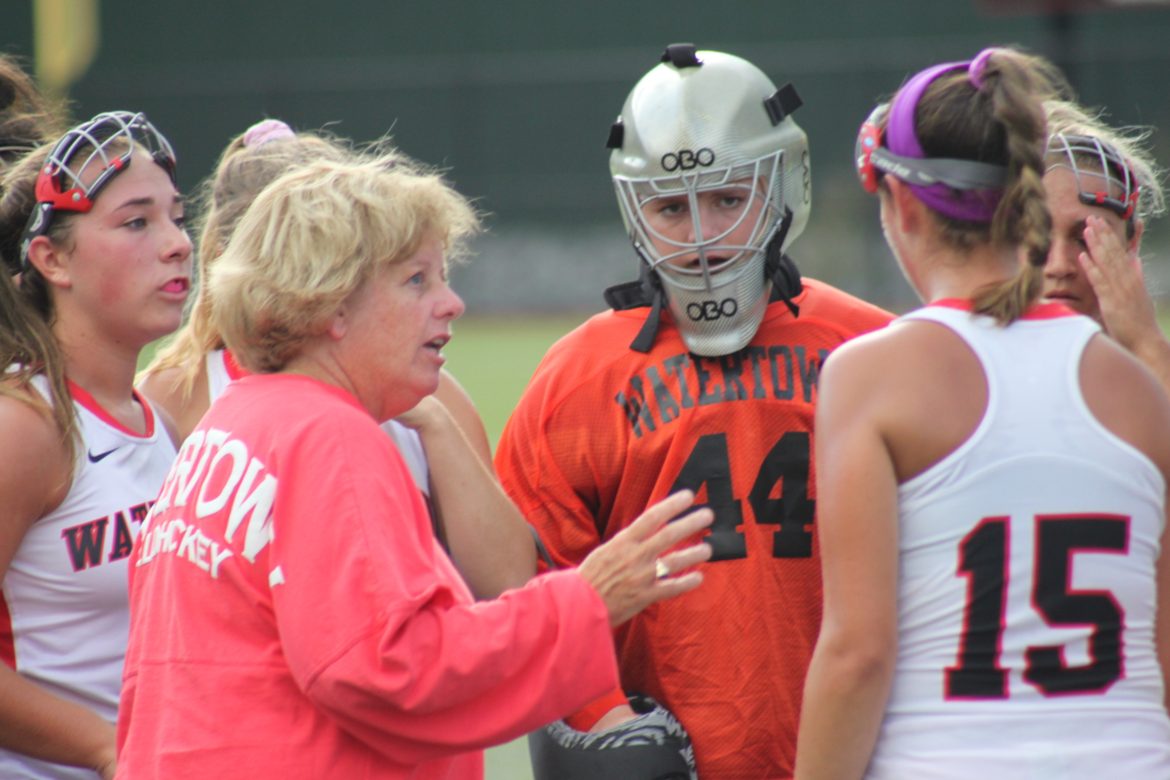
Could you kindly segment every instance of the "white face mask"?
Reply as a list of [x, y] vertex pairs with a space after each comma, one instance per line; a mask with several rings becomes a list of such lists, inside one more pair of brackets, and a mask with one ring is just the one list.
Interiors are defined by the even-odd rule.
[[702, 356], [720, 356], [740, 350], [753, 338], [766, 308], [768, 291], [765, 276], [765, 249], [781, 221], [778, 204], [781, 154], [777, 153], [733, 169], [709, 170], [700, 175], [633, 181], [615, 177], [619, 200], [637, 250], [661, 280], [670, 311], [689, 350]]
[[764, 275], [765, 256], [763, 251], [742, 253], [740, 258], [710, 277], [712, 283], [709, 288], [680, 284], [677, 276], [661, 265], [656, 270], [666, 293], [667, 306], [689, 351], [701, 356], [720, 356], [737, 352], [750, 342], [762, 321], [767, 305], [769, 288]]
[[629, 93], [617, 121], [609, 128], [610, 170], [626, 229], [637, 253], [655, 273], [686, 344], [694, 353], [712, 357], [736, 352], [752, 339], [768, 304], [765, 252], [783, 224], [785, 232], [774, 249], [778, 257], [802, 232], [809, 216], [811, 184], [807, 137], [791, 115], [802, 103], [791, 84], [779, 88], [754, 64], [730, 54], [678, 45], [669, 47], [660, 64], [648, 71]]

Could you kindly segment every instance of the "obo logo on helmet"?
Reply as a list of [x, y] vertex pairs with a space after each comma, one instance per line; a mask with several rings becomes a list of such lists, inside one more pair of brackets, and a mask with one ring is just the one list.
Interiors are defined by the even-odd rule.
[[736, 298], [726, 298], [721, 301], [709, 300], [689, 303], [686, 309], [688, 317], [694, 322], [712, 321], [727, 317], [734, 317], [738, 312], [739, 307]]
[[661, 165], [664, 170], [670, 172], [678, 170], [690, 170], [700, 166], [707, 167], [715, 163], [715, 153], [709, 148], [704, 147], [697, 150], [683, 149], [675, 153], [671, 152], [663, 155], [661, 159]]

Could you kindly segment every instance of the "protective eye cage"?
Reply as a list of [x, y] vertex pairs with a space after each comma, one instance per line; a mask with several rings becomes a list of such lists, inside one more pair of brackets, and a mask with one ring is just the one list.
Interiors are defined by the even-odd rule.
[[[50, 151], [45, 166], [37, 180], [37, 202], [51, 203], [55, 208], [83, 212], [92, 208], [92, 201], [113, 176], [129, 164], [136, 145], [146, 149], [154, 162], [162, 167], [174, 182], [176, 158], [170, 143], [147, 119], [144, 114], [120, 111], [100, 114], [67, 132]], [[103, 170], [87, 185], [83, 182], [83, 176], [97, 162]], [[114, 146], [124, 142], [125, 148], [114, 154]], [[91, 149], [87, 155], [78, 155], [87, 145]]]
[[[176, 183], [176, 157], [170, 144], [142, 113], [117, 111], [102, 113], [68, 131], [51, 149], [36, 181], [35, 192], [36, 202], [22, 236], [20, 252], [20, 268], [11, 270], [15, 273], [28, 268], [28, 249], [33, 239], [46, 233], [51, 225], [54, 212], [58, 210], [79, 213], [90, 211], [97, 196], [113, 177], [128, 167], [137, 147], [145, 149], [153, 162], [163, 168], [172, 182]], [[84, 180], [86, 175], [97, 164], [101, 170], [87, 185]]]
[[[724, 271], [751, 253], [760, 251], [780, 221], [779, 193], [783, 191], [782, 150], [747, 163], [716, 170], [678, 176], [637, 179], [615, 176], [614, 183], [638, 253], [651, 268], [660, 269], [681, 281], [690, 277], [701, 279], [704, 287], [709, 287], [711, 274]], [[704, 235], [699, 199], [702, 195], [713, 191], [742, 196], [742, 203], [733, 209], [738, 214], [716, 235]], [[680, 240], [678, 236], [667, 235], [646, 212], [657, 202], [677, 201], [688, 212], [675, 218], [693, 221], [694, 240]], [[697, 268], [674, 267], [670, 261], [697, 252], [699, 263]], [[728, 241], [730, 236], [747, 224], [751, 225], [749, 243]]]
[[[1049, 141], [1048, 154], [1063, 157], [1065, 161], [1048, 167], [1062, 167], [1072, 171], [1076, 180], [1080, 202], [1086, 205], [1107, 208], [1126, 221], [1133, 219], [1141, 194], [1140, 182], [1120, 153], [1110, 145], [1093, 136], [1070, 134], [1055, 134]], [[1105, 190], [1100, 190], [1087, 182], [1088, 177], [1105, 182]], [[1122, 194], [1120, 198], [1111, 194], [1113, 187]], [[1091, 169], [1084, 164], [1091, 160], [1095, 166]]]

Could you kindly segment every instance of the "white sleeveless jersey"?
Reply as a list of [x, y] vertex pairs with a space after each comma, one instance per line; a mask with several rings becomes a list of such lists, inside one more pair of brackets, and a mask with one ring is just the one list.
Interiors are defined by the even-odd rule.
[[[381, 424], [382, 429], [391, 437], [403, 457], [414, 480], [424, 494], [429, 497], [429, 472], [424, 450], [418, 432], [391, 419]], [[206, 358], [206, 364], [208, 380], [209, 401], [214, 401], [226, 388], [230, 382], [244, 374], [225, 349], [209, 352]]]
[[[116, 720], [124, 654], [128, 638], [128, 560], [135, 537], [176, 455], [175, 447], [147, 401], [138, 395], [146, 417], [146, 435], [134, 434], [104, 412], [85, 390], [70, 384], [81, 436], [73, 483], [60, 507], [35, 522], [23, 539], [3, 579], [3, 600], [0, 604], [0, 657], [11, 667], [49, 691], [97, 712], [112, 723]], [[0, 750], [0, 778], [95, 778], [92, 771], [59, 766]], [[47, 399], [47, 383], [37, 380], [36, 386]]]
[[1162, 703], [1163, 680], [1154, 649], [1155, 570], [1164, 518], [1165, 481], [1147, 457], [1105, 429], [1087, 409], [1078, 380], [1080, 357], [1098, 325], [1057, 305], [1041, 305], [1007, 328], [945, 304], [926, 307], [901, 319], [939, 322], [961, 336], [982, 363], [988, 384], [988, 408], [973, 435], [948, 457], [899, 487], [898, 653], [892, 692], [869, 771], [869, 778], [1170, 778], [1170, 722]]

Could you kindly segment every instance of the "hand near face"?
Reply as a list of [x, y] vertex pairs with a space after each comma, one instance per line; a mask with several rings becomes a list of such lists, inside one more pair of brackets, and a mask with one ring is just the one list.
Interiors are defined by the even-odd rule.
[[1163, 339], [1152, 300], [1146, 288], [1140, 261], [1136, 249], [1130, 250], [1102, 218], [1090, 215], [1085, 221], [1084, 237], [1086, 249], [1078, 258], [1082, 269], [1097, 296], [1101, 321], [1107, 333], [1129, 351], [1137, 353], [1149, 339]]
[[710, 525], [715, 516], [710, 508], [698, 509], [676, 520], [671, 521], [693, 504], [694, 494], [690, 491], [680, 491], [651, 506], [630, 525], [591, 553], [580, 565], [578, 571], [598, 591], [606, 605], [612, 626], [620, 625], [651, 604], [690, 591], [701, 583], [702, 575], [696, 571], [676, 574], [708, 559], [711, 554], [711, 547], [703, 542], [670, 552], [675, 546]]

